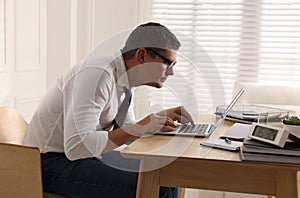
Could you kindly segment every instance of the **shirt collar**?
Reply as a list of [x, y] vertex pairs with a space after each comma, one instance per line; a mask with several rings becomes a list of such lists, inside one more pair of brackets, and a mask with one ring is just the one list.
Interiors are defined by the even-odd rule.
[[130, 88], [128, 78], [128, 76], [125, 64], [124, 59], [121, 52], [119, 51], [114, 55], [115, 57], [113, 61], [112, 62], [112, 66], [113, 66], [116, 73], [116, 77], [117, 85], [121, 87], [125, 87], [129, 89]]

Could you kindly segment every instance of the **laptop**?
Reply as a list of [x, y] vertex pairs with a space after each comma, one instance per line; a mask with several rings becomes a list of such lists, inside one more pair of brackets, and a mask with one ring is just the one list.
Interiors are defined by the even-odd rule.
[[232, 108], [243, 94], [245, 90], [243, 87], [236, 95], [232, 100], [218, 120], [214, 123], [197, 124], [193, 125], [190, 123], [186, 124], [182, 124], [177, 127], [176, 130], [169, 132], [163, 132], [159, 131], [155, 132], [155, 134], [166, 135], [175, 135], [190, 136], [203, 137], [207, 137], [211, 135], [218, 127], [223, 121], [226, 117]]

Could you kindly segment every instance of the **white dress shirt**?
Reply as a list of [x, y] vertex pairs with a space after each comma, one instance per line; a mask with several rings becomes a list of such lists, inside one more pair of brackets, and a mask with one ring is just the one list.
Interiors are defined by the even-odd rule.
[[[34, 114], [28, 128], [23, 141], [24, 145], [34, 146], [38, 147], [41, 153], [52, 152], [64, 152], [70, 160], [92, 157], [101, 158], [101, 154], [108, 141], [108, 133], [112, 126], [112, 122], [124, 97], [123, 87], [128, 87], [128, 79], [123, 58], [120, 53], [114, 57], [90, 57], [83, 63], [72, 68], [63, 75], [58, 78], [55, 84], [51, 86], [41, 101]], [[124, 122], [124, 125], [136, 123], [133, 112], [133, 105], [130, 105], [127, 116]]]

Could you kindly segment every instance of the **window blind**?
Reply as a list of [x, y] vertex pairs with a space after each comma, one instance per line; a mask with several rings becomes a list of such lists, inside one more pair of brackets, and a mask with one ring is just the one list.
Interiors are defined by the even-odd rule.
[[[165, 87], [161, 90], [156, 90], [149, 95], [152, 107], [162, 102], [165, 107], [175, 106], [179, 104], [188, 105], [192, 109], [197, 108], [197, 112], [214, 110], [216, 103], [228, 102], [231, 97], [234, 81], [253, 82], [272, 84], [300, 84], [300, 67], [299, 63], [300, 53], [300, 0], [183, 0], [151, 0], [151, 7], [150, 12], [151, 20], [162, 23], [179, 35], [182, 47], [178, 54], [179, 64], [174, 67], [175, 76], [169, 78]], [[195, 101], [195, 97], [198, 106], [194, 106]]]

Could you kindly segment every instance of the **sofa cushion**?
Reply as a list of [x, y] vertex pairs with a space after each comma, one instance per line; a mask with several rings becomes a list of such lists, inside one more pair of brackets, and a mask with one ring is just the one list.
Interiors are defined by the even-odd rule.
[[266, 84], [252, 83], [236, 82], [234, 86], [233, 95], [233, 96], [243, 87], [245, 88], [245, 92], [238, 102], [240, 104], [262, 104], [283, 105], [293, 105], [300, 106], [300, 86], [295, 86], [273, 85], [268, 85]]

